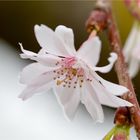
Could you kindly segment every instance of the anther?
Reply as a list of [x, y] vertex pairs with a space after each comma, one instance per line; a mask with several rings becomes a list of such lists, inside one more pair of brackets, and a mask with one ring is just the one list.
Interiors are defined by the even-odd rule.
[[87, 81], [91, 80], [89, 79], [88, 77]]
[[56, 84], [59, 85], [63, 82], [59, 80], [58, 79]]

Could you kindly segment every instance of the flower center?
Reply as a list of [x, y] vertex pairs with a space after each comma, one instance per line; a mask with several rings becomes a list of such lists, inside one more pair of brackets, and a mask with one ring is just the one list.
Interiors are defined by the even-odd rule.
[[[57, 86], [62, 85], [64, 87], [72, 88], [70, 87], [76, 88], [77, 84], [78, 85], [81, 87], [82, 87], [85, 77], [85, 73], [83, 68], [79, 65], [77, 59], [74, 57], [65, 57], [67, 58], [62, 58], [61, 61], [57, 62], [56, 65], [61, 65], [61, 68], [57, 70], [52, 71], [55, 73], [54, 79], [56, 82], [56, 84]], [[88, 81], [92, 81], [92, 80], [88, 78], [89, 79], [85, 79]]]

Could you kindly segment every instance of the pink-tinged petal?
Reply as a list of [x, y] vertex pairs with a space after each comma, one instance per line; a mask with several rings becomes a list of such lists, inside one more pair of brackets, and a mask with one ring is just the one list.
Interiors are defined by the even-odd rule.
[[91, 116], [94, 121], [97, 122], [103, 122], [104, 120], [104, 116], [102, 108], [98, 98], [95, 91], [94, 90], [90, 83], [85, 82], [85, 86], [82, 91], [82, 94], [81, 101], [85, 106], [87, 110]]
[[59, 62], [61, 61], [61, 58], [50, 54], [46, 54], [44, 55], [37, 55], [36, 59], [35, 57], [34, 59], [40, 63], [45, 66], [52, 67], [56, 67], [57, 68], [61, 66]]
[[66, 104], [65, 104], [63, 109], [66, 116], [69, 120], [72, 120], [74, 118], [78, 105], [79, 107], [80, 99], [80, 89], [78, 88], [77, 87], [74, 91], [74, 92], [72, 96]]
[[72, 55], [76, 54], [76, 52], [74, 44], [74, 37], [73, 30], [70, 28], [65, 27], [67, 26], [60, 25], [56, 27], [55, 32], [60, 39], [64, 42], [65, 45], [66, 43], [67, 48]]
[[135, 22], [131, 31], [129, 34], [129, 35], [126, 41], [124, 46], [123, 51], [125, 58], [126, 62], [127, 62], [131, 59], [131, 55], [132, 51], [135, 46], [135, 45], [137, 38], [137, 37], [139, 33], [138, 27], [138, 23]]
[[26, 59], [28, 59], [36, 57], [37, 54], [31, 51], [25, 50], [22, 45], [23, 44], [19, 43], [21, 50], [21, 51], [24, 53], [20, 54], [21, 58]]
[[100, 76], [95, 73], [94, 74], [94, 75], [98, 81], [102, 84], [107, 91], [114, 95], [119, 96], [123, 95], [123, 94], [128, 92], [129, 91], [126, 87], [116, 84], [115, 84], [104, 79], [100, 77]]
[[62, 86], [66, 83], [62, 83], [62, 84], [55, 87], [54, 91], [58, 100], [61, 105], [62, 103], [62, 106], [65, 106], [71, 99], [74, 95], [75, 94], [75, 90], [76, 90], [78, 89], [74, 88], [74, 83], [73, 85], [72, 81], [70, 87], [67, 87], [70, 85], [66, 85], [65, 87]]
[[54, 90], [55, 93], [57, 98], [60, 103], [60, 104], [64, 105], [67, 104], [72, 97], [75, 93], [74, 94], [75, 89], [72, 87], [68, 88], [70, 87], [63, 87], [63, 85], [58, 85], [57, 87], [57, 84]]
[[80, 102], [80, 92], [79, 87], [74, 88], [72, 87], [68, 88], [70, 87], [63, 87], [63, 85], [60, 85], [58, 86], [53, 89], [58, 101], [62, 107], [64, 112], [64, 113], [69, 120], [72, 120], [75, 114], [77, 108]]
[[47, 51], [43, 48], [41, 48], [38, 53], [39, 55], [43, 55], [47, 54]]
[[24, 68], [23, 69], [20, 75], [20, 82], [24, 84], [29, 84], [33, 79], [37, 77], [43, 73], [47, 71], [47, 68], [44, 66], [38, 63], [33, 63], [28, 65]]
[[19, 98], [20, 98], [24, 101], [33, 96], [34, 94], [43, 92], [43, 91], [47, 92], [49, 90], [53, 87], [53, 83], [52, 82], [48, 82], [50, 83], [47, 83], [43, 85], [38, 87], [39, 86], [27, 86], [19, 96]]
[[124, 100], [112, 94], [101, 85], [101, 83], [100, 83], [96, 80], [94, 80], [92, 84], [92, 86], [94, 89], [96, 93], [101, 104], [106, 105], [112, 107], [117, 107], [115, 108], [120, 107], [126, 106], [129, 107], [134, 106], [129, 102]]
[[130, 63], [128, 68], [129, 76], [132, 78], [134, 78], [138, 72], [139, 71], [140, 63], [137, 59], [133, 58], [131, 58]]
[[56, 67], [56, 68], [60, 66], [61, 65], [56, 64], [58, 65], [55, 64], [57, 63], [62, 60], [61, 59], [61, 58], [57, 56], [49, 54], [46, 54], [45, 50], [41, 49], [38, 54], [34, 53], [30, 51], [26, 50], [21, 46], [21, 49], [23, 53], [19, 55], [23, 58], [26, 59], [30, 59], [38, 62], [43, 65], [50, 67]]
[[92, 66], [96, 66], [97, 62], [98, 63], [100, 56], [101, 46], [101, 42], [99, 38], [100, 37], [95, 36], [97, 37], [93, 37], [84, 42], [79, 50], [78, 49], [77, 55], [78, 57], [83, 59], [84, 57], [84, 61]]
[[68, 56], [70, 55], [68, 51], [66, 46], [61, 40], [55, 33], [55, 32], [48, 27], [44, 25], [35, 25], [34, 29], [36, 38], [38, 42], [42, 48], [46, 49], [47, 52], [51, 54], [53, 54], [59, 56]]
[[[72, 120], [74, 117], [76, 113], [76, 111], [80, 102], [79, 96], [78, 95], [74, 95], [74, 96], [71, 100], [71, 101], [66, 104], [63, 109], [64, 111], [65, 116], [70, 120]], [[78, 94], [79, 94], [79, 93], [78, 92]]]
[[37, 77], [31, 82], [30, 83], [23, 91], [19, 96], [19, 98], [23, 98], [21, 99], [25, 100], [29, 98], [33, 95], [40, 92], [47, 91], [52, 88], [53, 88], [54, 81], [53, 80], [54, 74], [51, 70], [50, 72], [46, 72]]
[[114, 64], [117, 59], [118, 58], [116, 53], [110, 53], [110, 57], [108, 58], [109, 64], [105, 66], [101, 67], [94, 67], [94, 71], [98, 71], [102, 73], [108, 73], [112, 68]]

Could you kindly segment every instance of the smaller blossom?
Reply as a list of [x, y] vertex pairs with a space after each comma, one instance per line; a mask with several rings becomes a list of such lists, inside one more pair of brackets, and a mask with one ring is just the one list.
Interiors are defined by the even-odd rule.
[[131, 78], [134, 78], [138, 72], [140, 67], [140, 24], [137, 22], [135, 22], [127, 39], [124, 46], [123, 51], [125, 58], [125, 59], [128, 64], [128, 71]]
[[24, 49], [20, 43], [22, 52], [21, 57], [25, 59], [30, 59], [35, 61], [35, 62], [25, 67], [21, 73], [20, 78], [20, 82], [27, 85], [19, 97], [25, 100], [29, 98], [35, 94], [39, 92], [46, 91], [53, 89], [60, 104], [62, 105], [64, 112], [69, 119], [72, 119], [80, 102], [84, 104], [87, 110], [92, 117], [94, 121], [99, 122], [103, 122], [104, 116], [101, 104], [113, 107], [128, 106], [129, 108], [132, 104], [116, 96], [119, 96], [129, 91], [124, 87], [110, 82], [105, 80], [99, 76], [96, 72], [108, 73], [112, 69], [113, 65], [117, 58], [117, 56], [115, 53], [111, 53], [109, 59], [108, 58], [109, 64], [102, 67], [95, 67], [99, 60], [101, 48], [101, 42], [97, 36], [91, 37], [86, 41], [82, 45], [78, 51], [75, 50], [74, 43], [74, 37], [72, 29], [68, 28], [64, 26], [59, 26], [53, 31], [48, 27], [44, 25], [38, 26], [37, 24], [34, 29], [37, 40], [41, 47], [42, 47], [38, 54]]
[[140, 20], [140, 0], [124, 0], [126, 6], [132, 15], [133, 16], [137, 19]]

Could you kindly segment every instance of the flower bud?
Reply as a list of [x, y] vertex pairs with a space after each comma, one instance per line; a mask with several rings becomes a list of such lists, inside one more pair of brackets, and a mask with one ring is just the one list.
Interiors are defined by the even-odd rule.
[[125, 134], [126, 133], [120, 133], [116, 134], [113, 138], [113, 140], [129, 140]]
[[93, 10], [89, 16], [88, 21], [87, 19], [86, 24], [87, 32], [91, 33], [93, 31], [91, 30], [96, 30], [98, 32], [103, 30], [107, 28], [107, 16], [106, 12], [99, 9], [94, 9], [96, 10]]
[[130, 133], [130, 126], [128, 125], [117, 125], [102, 139], [105, 140], [131, 140], [129, 139], [130, 137], [129, 138]]
[[129, 108], [123, 107], [121, 107], [117, 109], [115, 116], [114, 123], [117, 125], [132, 125], [131, 118], [130, 117], [130, 113], [128, 109]]
[[129, 135], [130, 127], [126, 126], [117, 126], [117, 129], [114, 135], [112, 140], [129, 140]]

